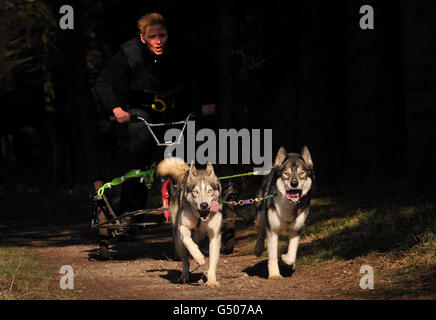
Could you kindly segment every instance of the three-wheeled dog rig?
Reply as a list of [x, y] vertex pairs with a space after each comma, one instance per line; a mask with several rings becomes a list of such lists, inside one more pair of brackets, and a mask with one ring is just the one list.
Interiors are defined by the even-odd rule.
[[[124, 182], [126, 179], [138, 178], [150, 189], [154, 181], [156, 165], [155, 162], [147, 171], [136, 170], [131, 170], [120, 178], [116, 178], [109, 182], [104, 184], [102, 180], [95, 181], [90, 194], [91, 224], [91, 228], [97, 231], [100, 254], [99, 259], [104, 260], [108, 260], [110, 256], [109, 246], [110, 242], [135, 238], [141, 230], [147, 230], [147, 227], [154, 225], [162, 225], [169, 224], [169, 199], [174, 189], [175, 185], [171, 178], [163, 179], [160, 192], [161, 196], [162, 206], [154, 209], [143, 209], [124, 213], [118, 216], [114, 209], [114, 199], [105, 191]], [[181, 143], [181, 139], [187, 124], [195, 115], [191, 113], [187, 118], [181, 121], [168, 123], [160, 123], [154, 124], [147, 121], [142, 110], [133, 109], [129, 111], [132, 118], [142, 121], [154, 139], [158, 146], [167, 146]], [[222, 252], [227, 254], [233, 252], [233, 248], [235, 244], [235, 224], [237, 220], [243, 220], [235, 216], [234, 206], [227, 204], [238, 197], [238, 193], [231, 181], [227, 181], [223, 186], [222, 198], [224, 202], [223, 209], [225, 219], [223, 221]], [[168, 126], [175, 126], [178, 125], [183, 125], [179, 136], [174, 142], [170, 141], [162, 142], [158, 139], [152, 129], [153, 127]]]

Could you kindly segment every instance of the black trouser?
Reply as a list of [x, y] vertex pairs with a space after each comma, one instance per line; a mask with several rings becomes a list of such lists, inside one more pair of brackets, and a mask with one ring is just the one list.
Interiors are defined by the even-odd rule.
[[[149, 168], [158, 151], [155, 141], [142, 122], [132, 122], [127, 125], [128, 135], [128, 145], [127, 164], [128, 170], [136, 169], [145, 170]], [[148, 196], [148, 190], [145, 185], [146, 184], [140, 182], [140, 179], [130, 179], [123, 182], [121, 189], [120, 210], [120, 214], [128, 211], [132, 211], [146, 208]]]

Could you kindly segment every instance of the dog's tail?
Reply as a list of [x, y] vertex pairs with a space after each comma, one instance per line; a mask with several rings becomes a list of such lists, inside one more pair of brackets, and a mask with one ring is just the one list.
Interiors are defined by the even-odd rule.
[[182, 182], [186, 174], [189, 170], [189, 166], [182, 158], [173, 157], [162, 160], [159, 164], [157, 168], [157, 173], [162, 177], [166, 176], [170, 176], [179, 184]]

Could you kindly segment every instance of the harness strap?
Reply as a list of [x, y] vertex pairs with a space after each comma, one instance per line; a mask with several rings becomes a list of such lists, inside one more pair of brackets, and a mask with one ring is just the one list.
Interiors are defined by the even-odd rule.
[[243, 206], [241, 205], [246, 205], [258, 203], [262, 202], [264, 200], [275, 197], [278, 194], [274, 193], [273, 194], [269, 194], [262, 198], [263, 197], [258, 198], [250, 199], [235, 201], [219, 201], [220, 204], [226, 204], [235, 206], [238, 205]]

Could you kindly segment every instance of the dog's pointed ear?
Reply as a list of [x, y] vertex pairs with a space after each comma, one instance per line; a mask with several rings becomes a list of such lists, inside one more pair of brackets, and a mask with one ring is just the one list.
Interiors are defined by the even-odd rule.
[[274, 162], [274, 167], [278, 167], [284, 162], [288, 155], [288, 154], [284, 147], [282, 145], [279, 150], [276, 156], [275, 163]]
[[191, 177], [192, 176], [197, 176], [198, 173], [196, 168], [193, 163], [193, 161], [192, 161], [189, 169], [188, 180], [189, 182]]
[[195, 166], [196, 165], [191, 164], [191, 175], [193, 176], [197, 176], [198, 174], [198, 172]]
[[214, 175], [214, 170], [212, 165], [208, 160], [207, 165], [205, 170], [207, 175], [211, 176]]
[[313, 164], [312, 160], [311, 155], [307, 146], [303, 146], [303, 147], [300, 154], [301, 154], [301, 156], [307, 165], [311, 168], [313, 168]]

